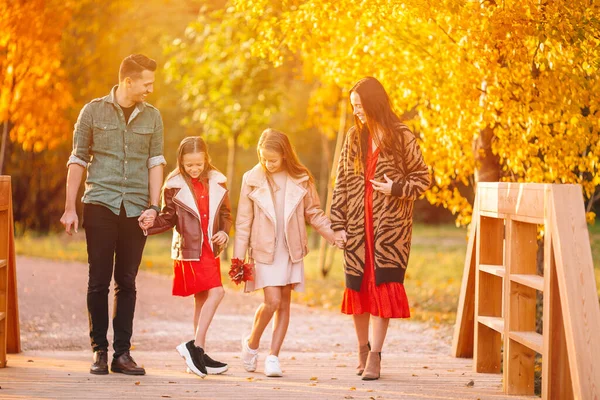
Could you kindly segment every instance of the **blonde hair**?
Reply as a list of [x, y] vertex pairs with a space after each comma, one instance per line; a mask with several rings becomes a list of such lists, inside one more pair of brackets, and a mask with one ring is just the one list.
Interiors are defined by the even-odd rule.
[[308, 169], [302, 164], [297, 155], [286, 134], [280, 131], [270, 128], [263, 130], [257, 146], [257, 152], [259, 161], [268, 175], [265, 165], [261, 162], [260, 149], [273, 151], [281, 155], [283, 159], [282, 164], [287, 173], [294, 178], [299, 178], [306, 175], [308, 176], [311, 183], [314, 183], [314, 178]]
[[205, 164], [204, 169], [199, 177], [202, 182], [208, 178], [208, 173], [212, 170], [217, 170], [211, 163], [211, 159], [208, 151], [208, 147], [205, 141], [199, 136], [190, 136], [184, 138], [180, 143], [177, 152], [177, 167], [169, 173], [165, 182], [175, 175], [180, 174], [191, 188], [191, 178], [183, 166], [183, 156], [187, 154], [198, 153], [205, 153]]

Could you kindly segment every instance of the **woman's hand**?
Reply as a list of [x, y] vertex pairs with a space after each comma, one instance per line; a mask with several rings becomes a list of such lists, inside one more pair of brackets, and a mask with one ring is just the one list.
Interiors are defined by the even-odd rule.
[[227, 243], [228, 239], [228, 237], [226, 233], [222, 231], [220, 231], [213, 235], [212, 240], [213, 243], [218, 245], [221, 246]]
[[393, 183], [394, 183], [390, 178], [389, 179], [385, 173], [384, 176], [385, 182], [379, 182], [374, 180], [370, 180], [373, 186], [373, 189], [377, 191], [381, 192], [386, 195], [391, 195]]
[[334, 232], [335, 244], [338, 248], [343, 249], [344, 249], [346, 241], [347, 241], [347, 236], [345, 230], [342, 230]]

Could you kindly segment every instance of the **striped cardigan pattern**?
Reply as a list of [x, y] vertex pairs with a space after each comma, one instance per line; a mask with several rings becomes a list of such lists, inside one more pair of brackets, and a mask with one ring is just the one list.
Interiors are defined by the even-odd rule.
[[[396, 133], [399, 135], [398, 146], [391, 152], [380, 151], [374, 179], [384, 182], [384, 174], [393, 181], [391, 196], [377, 191], [373, 192], [373, 214], [375, 261], [375, 275], [376, 285], [388, 282], [396, 282], [403, 283], [410, 252], [414, 201], [429, 188], [431, 181], [429, 170], [424, 161], [415, 136], [405, 124], [398, 124]], [[365, 193], [364, 160], [360, 171], [355, 171], [354, 161], [358, 156], [358, 141], [362, 140], [366, 145], [366, 134], [358, 132], [357, 127], [352, 127], [347, 134], [338, 165], [331, 212], [332, 227], [334, 231], [345, 230], [347, 234], [347, 241], [344, 252], [344, 268], [347, 288], [360, 291], [365, 263], [365, 239], [364, 222], [365, 216], [364, 201]]]

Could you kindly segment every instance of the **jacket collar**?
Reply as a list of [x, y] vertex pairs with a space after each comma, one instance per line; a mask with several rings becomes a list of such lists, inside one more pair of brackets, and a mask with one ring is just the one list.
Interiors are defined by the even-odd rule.
[[[249, 196], [265, 213], [275, 224], [276, 219], [275, 207], [269, 186], [266, 173], [261, 164], [257, 164], [250, 170], [246, 179], [246, 183], [254, 188]], [[305, 182], [309, 180], [309, 176], [305, 174], [297, 178], [292, 177], [288, 174], [288, 179], [285, 190], [284, 215], [284, 219], [286, 226], [289, 219], [292, 214], [308, 191], [303, 187]]]
[[[109, 94], [103, 98], [104, 101], [113, 104], [116, 108], [120, 107], [116, 99], [116, 91], [119, 85], [115, 85], [111, 90]], [[146, 106], [146, 102], [139, 102], [135, 104], [135, 109], [132, 113], [129, 119], [131, 121], [140, 113], [144, 110]], [[127, 120], [126, 123], [128, 122]]]
[[[165, 185], [165, 188], [170, 189], [180, 189], [172, 199], [188, 209], [199, 219], [200, 216], [195, 197], [190, 187], [180, 173], [179, 173], [168, 179]], [[227, 182], [226, 177], [218, 171], [213, 170], [208, 172], [209, 188], [209, 229], [212, 225], [210, 221], [214, 221], [216, 210], [227, 190], [219, 184]]]

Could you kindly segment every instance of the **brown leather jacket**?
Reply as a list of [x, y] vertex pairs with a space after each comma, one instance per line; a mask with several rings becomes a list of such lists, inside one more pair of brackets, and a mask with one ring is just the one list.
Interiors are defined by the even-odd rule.
[[[234, 257], [244, 259], [247, 252], [249, 257], [261, 263], [268, 264], [273, 263], [276, 246], [276, 214], [270, 188], [263, 167], [258, 163], [254, 168], [244, 174], [237, 212], [234, 245]], [[320, 207], [320, 201], [314, 185], [309, 181], [309, 177], [306, 175], [299, 178], [288, 177], [288, 182], [285, 189], [285, 233], [286, 243], [292, 262], [299, 262], [308, 252], [308, 242], [306, 228], [306, 223], [310, 223], [318, 232], [332, 244], [335, 240], [330, 221]]]
[[174, 176], [167, 180], [163, 192], [163, 206], [152, 227], [146, 231], [150, 235], [164, 232], [174, 227], [171, 255], [174, 260], [200, 260], [203, 240], [209, 240], [216, 258], [226, 246], [217, 246], [210, 241], [214, 233], [222, 231], [229, 235], [232, 223], [230, 202], [226, 185], [226, 176], [215, 170], [209, 172], [209, 211], [208, 238], [204, 238], [202, 233], [198, 208], [193, 191], [180, 174]]

